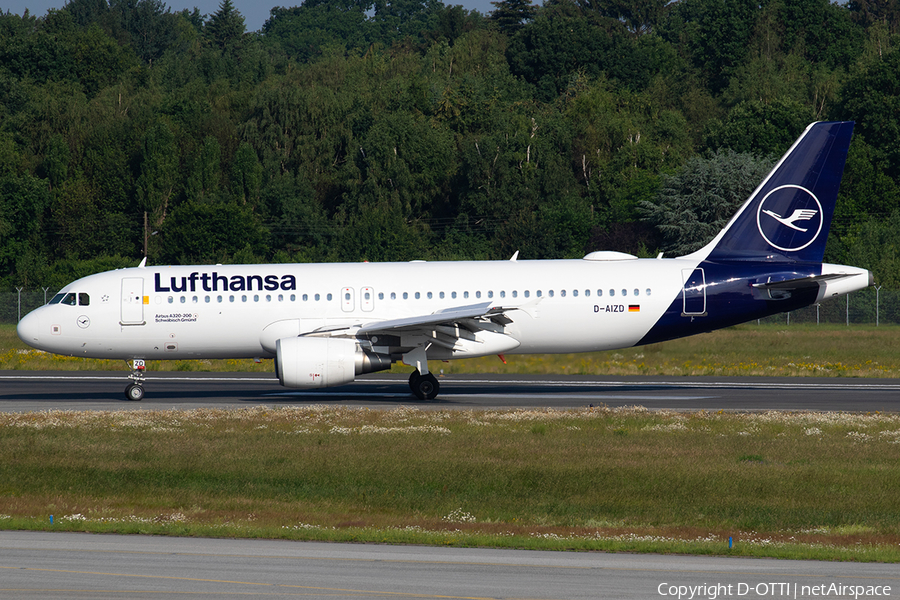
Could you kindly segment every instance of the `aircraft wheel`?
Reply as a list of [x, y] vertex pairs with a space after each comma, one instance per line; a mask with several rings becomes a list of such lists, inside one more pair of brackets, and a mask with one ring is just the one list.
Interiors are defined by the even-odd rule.
[[125, 390], [125, 395], [127, 400], [134, 401], [141, 401], [144, 396], [144, 390], [142, 386], [135, 384], [129, 384]]
[[435, 398], [439, 391], [439, 383], [433, 374], [429, 373], [425, 375], [420, 375], [417, 370], [414, 374], [419, 376], [410, 379], [410, 386], [415, 396], [421, 400], [431, 400]]

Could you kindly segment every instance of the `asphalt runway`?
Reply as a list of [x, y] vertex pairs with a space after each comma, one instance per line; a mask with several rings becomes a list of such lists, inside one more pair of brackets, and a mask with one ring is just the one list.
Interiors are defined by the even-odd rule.
[[639, 405], [651, 409], [690, 410], [780, 410], [900, 412], [900, 381], [889, 379], [793, 378], [715, 378], [483, 375], [451, 375], [441, 378], [441, 393], [434, 401], [420, 401], [411, 395], [404, 375], [376, 374], [366, 376], [349, 385], [319, 390], [292, 390], [281, 387], [272, 374], [152, 373], [147, 377], [143, 402], [124, 401], [125, 373], [86, 372], [36, 372], [0, 371], [0, 411], [11, 412], [52, 410], [109, 410], [147, 408], [157, 409], [273, 405], [334, 404], [380, 408], [403, 406], [462, 409], [611, 406]]
[[657, 598], [880, 598], [900, 596], [900, 572], [895, 565], [687, 556], [671, 556], [372, 545], [260, 540], [203, 539], [40, 532], [0, 532], [0, 598], [85, 599], [210, 597], [219, 599], [258, 598], [322, 598], [335, 599], [386, 598], [459, 599], [516, 598], [577, 600], [607, 598], [623, 600]]

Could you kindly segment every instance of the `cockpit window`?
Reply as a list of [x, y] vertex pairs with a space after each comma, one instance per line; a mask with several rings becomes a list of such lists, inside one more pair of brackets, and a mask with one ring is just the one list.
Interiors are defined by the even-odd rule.
[[89, 306], [90, 304], [90, 298], [89, 294], [85, 293], [79, 293], [78, 297], [80, 297], [78, 301], [80, 306]]
[[57, 304], [61, 302], [65, 295], [66, 294], [60, 293], [58, 294], [57, 294], [51, 299], [49, 303], [50, 305]]
[[77, 295], [74, 293], [67, 293], [61, 301], [62, 304], [73, 306], [77, 305]]

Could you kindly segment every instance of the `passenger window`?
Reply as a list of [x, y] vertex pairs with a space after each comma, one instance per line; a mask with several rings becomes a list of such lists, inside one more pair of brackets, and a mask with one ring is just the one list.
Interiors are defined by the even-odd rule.
[[295, 302], [296, 300], [296, 296], [295, 294], [291, 294], [290, 296], [290, 300], [291, 302]]
[[464, 291], [463, 295], [464, 299], [468, 299], [469, 297], [469, 293], [468, 291]]
[[199, 299], [197, 296], [193, 296], [192, 299], [192, 303], [196, 304], [199, 303]]
[[320, 299], [320, 293], [319, 295], [318, 293], [314, 295], [314, 299], [315, 301], [319, 301]]
[[597, 295], [598, 297], [602, 297], [603, 295], [603, 293], [602, 289], [598, 289], [597, 291]]
[[455, 291], [451, 293], [451, 297], [452, 299], [456, 299], [457, 297], [457, 291], [456, 293]]
[[524, 296], [525, 298], [529, 298], [530, 296], [530, 292], [529, 290], [525, 290], [524, 292]]
[[512, 291], [512, 296], [513, 298], [517, 298], [517, 291], [515, 290]]
[[573, 290], [573, 297], [577, 297], [578, 295], [578, 290]]
[[541, 290], [537, 290], [536, 295], [538, 298], [542, 297], [542, 292]]
[[481, 291], [476, 291], [475, 296], [476, 298], [480, 299], [481, 297]]
[[308, 294], [303, 294], [302, 297], [302, 301], [306, 302], [307, 300], [308, 302]]
[[427, 297], [429, 300], [433, 299], [433, 293], [429, 291], [428, 293], [427, 291]]
[[396, 294], [395, 292], [391, 292], [390, 297], [391, 300], [395, 300], [396, 298]]
[[445, 294], [443, 291], [439, 293], [439, 297], [440, 299], [444, 299], [445, 298]]
[[627, 290], [625, 289], [622, 290], [622, 295], [623, 297], [627, 296]]
[[639, 289], [634, 289], [633, 295], [635, 296], [639, 296]]
[[590, 297], [590, 291], [591, 290], [587, 289], [584, 294], [586, 298], [587, 297]]
[[326, 299], [327, 301], [331, 301], [333, 297], [331, 293], [330, 293], [326, 295]]
[[417, 300], [421, 298], [421, 296], [420, 292], [416, 292], [415, 295], [415, 299], [417, 299]]
[[549, 290], [548, 293], [549, 297], [554, 297], [554, 290]]
[[493, 298], [493, 291], [488, 290], [487, 296], [489, 299]]
[[259, 295], [254, 295], [253, 297], [253, 301], [255, 302], [259, 302], [260, 298]]
[[402, 297], [405, 300], [409, 299], [408, 298], [408, 294], [407, 292], [403, 292]]
[[90, 298], [89, 294], [85, 293], [79, 293], [78, 298], [79, 296], [79, 305], [82, 306], [89, 306], [90, 304]]
[[234, 295], [230, 295], [229, 298], [229, 302], [234, 303], [235, 301], [235, 297]]
[[168, 299], [168, 303], [170, 304], [174, 303], [174, 298], [173, 296], [169, 296]]
[[187, 297], [185, 296], [181, 296], [180, 299], [180, 303], [185, 304], [187, 300]]
[[610, 289], [609, 291], [609, 295], [610, 297], [614, 297], [615, 295], [615, 291], [614, 289]]
[[217, 301], [218, 303], [222, 303], [223, 301], [223, 296], [219, 295], [218, 297], [217, 295]]
[[247, 295], [242, 295], [241, 297], [241, 301], [245, 303], [249, 300], [248, 299]]
[[651, 290], [652, 289], [648, 288], [645, 293], [646, 293], [646, 296], [650, 296], [651, 294]]
[[211, 301], [211, 297], [209, 296], [205, 296], [205, 303], [210, 303]]

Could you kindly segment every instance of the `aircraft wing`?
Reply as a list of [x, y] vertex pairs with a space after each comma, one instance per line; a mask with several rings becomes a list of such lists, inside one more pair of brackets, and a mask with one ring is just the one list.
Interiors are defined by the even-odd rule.
[[369, 323], [360, 327], [357, 333], [362, 334], [394, 332], [419, 329], [431, 326], [446, 325], [455, 325], [468, 320], [486, 319], [498, 325], [504, 325], [512, 322], [503, 314], [514, 308], [491, 307], [491, 302], [484, 303], [455, 307], [441, 310], [431, 314]]

